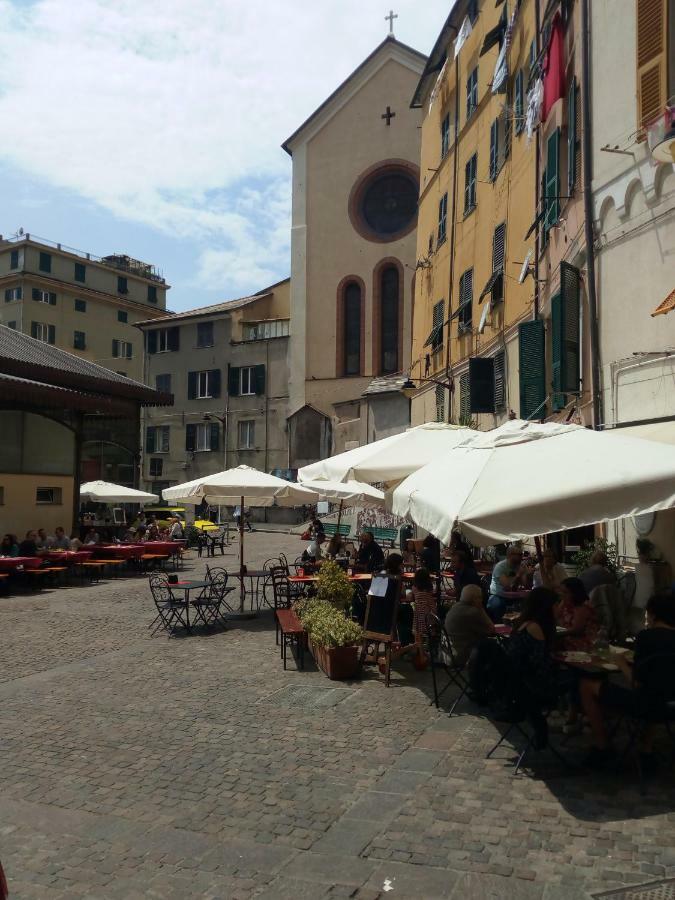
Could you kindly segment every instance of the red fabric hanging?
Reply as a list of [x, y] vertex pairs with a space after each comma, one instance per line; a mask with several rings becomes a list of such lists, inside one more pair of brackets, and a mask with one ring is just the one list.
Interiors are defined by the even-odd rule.
[[543, 69], [543, 94], [542, 121], [546, 121], [551, 109], [556, 102], [565, 95], [564, 41], [564, 36], [561, 16], [559, 12], [555, 15], [552, 25], [550, 37]]

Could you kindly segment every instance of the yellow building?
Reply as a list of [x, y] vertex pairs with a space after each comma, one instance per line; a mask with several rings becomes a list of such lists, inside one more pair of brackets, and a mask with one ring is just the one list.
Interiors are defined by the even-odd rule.
[[102, 258], [27, 234], [22, 233], [13, 238], [0, 240], [0, 323], [32, 337], [136, 380], [143, 379], [143, 349], [136, 323], [149, 318], [166, 314], [166, 292], [170, 287], [153, 266], [120, 254], [113, 254]]
[[[527, 138], [525, 123], [528, 84], [537, 56], [535, 0], [522, 0], [521, 4], [458, 0], [433, 48], [411, 104], [422, 109], [421, 154], [421, 189], [418, 220], [411, 376], [419, 389], [412, 402], [412, 424], [433, 420], [460, 422], [475, 421], [484, 429], [498, 425], [512, 411], [529, 414], [520, 401], [518, 324], [533, 318], [537, 283], [534, 277], [534, 235], [525, 237], [535, 217], [537, 198], [535, 141]], [[520, 277], [529, 251], [532, 264], [521, 284]]]

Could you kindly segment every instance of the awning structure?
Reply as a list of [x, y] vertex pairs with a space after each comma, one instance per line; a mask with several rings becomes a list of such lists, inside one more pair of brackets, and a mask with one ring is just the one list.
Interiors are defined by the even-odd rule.
[[499, 269], [493, 272], [479, 297], [479, 304], [483, 302], [484, 297], [493, 290], [499, 279], [503, 277], [503, 269], [500, 267]]
[[675, 445], [675, 419], [656, 422], [652, 422], [624, 427], [616, 427], [611, 429], [607, 429], [606, 434], [619, 437], [633, 437], [660, 443]]
[[391, 494], [391, 512], [409, 518], [447, 544], [454, 528], [460, 528], [471, 542], [485, 546], [675, 507], [675, 455], [670, 447], [651, 441], [590, 430], [581, 426], [552, 423], [541, 424], [514, 419], [490, 432], [474, 432], [468, 440], [443, 454], [405, 479]]
[[80, 490], [80, 498], [101, 503], [146, 503], [159, 501], [158, 495], [138, 490], [122, 485], [111, 483], [101, 480], [82, 483]]
[[651, 314], [652, 317], [659, 315], [664, 315], [674, 310], [675, 308], [675, 288], [665, 299]]
[[541, 208], [543, 209], [538, 213], [536, 217], [530, 226], [524, 238], [525, 241], [530, 237], [539, 224], [543, 219], [545, 215], [545, 208]]

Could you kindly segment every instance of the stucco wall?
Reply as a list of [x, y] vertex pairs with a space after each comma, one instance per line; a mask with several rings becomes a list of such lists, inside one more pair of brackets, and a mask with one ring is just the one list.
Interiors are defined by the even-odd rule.
[[[4, 489], [4, 502], [0, 507], [0, 534], [14, 533], [22, 540], [28, 530], [43, 527], [52, 535], [56, 526], [63, 526], [69, 535], [73, 519], [73, 499], [74, 479], [70, 476], [5, 473], [0, 472], [0, 484]], [[36, 489], [43, 487], [60, 488], [62, 500], [61, 504], [36, 504]]]

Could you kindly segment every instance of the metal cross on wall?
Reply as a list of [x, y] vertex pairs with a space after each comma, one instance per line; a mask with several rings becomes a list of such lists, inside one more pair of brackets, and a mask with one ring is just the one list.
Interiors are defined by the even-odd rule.
[[386, 119], [386, 125], [390, 127], [391, 120], [397, 113], [390, 111], [390, 106], [387, 106], [385, 113], [381, 115], [381, 119]]
[[398, 18], [398, 14], [394, 14], [392, 9], [390, 10], [389, 15], [384, 17], [385, 21], [389, 21], [389, 32], [392, 36], [394, 32], [394, 19]]

